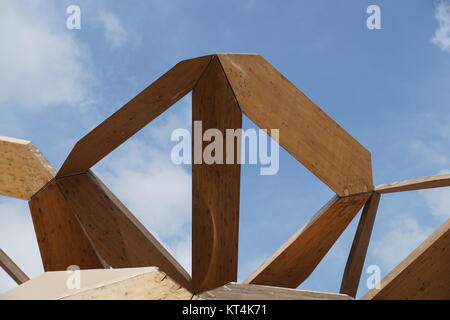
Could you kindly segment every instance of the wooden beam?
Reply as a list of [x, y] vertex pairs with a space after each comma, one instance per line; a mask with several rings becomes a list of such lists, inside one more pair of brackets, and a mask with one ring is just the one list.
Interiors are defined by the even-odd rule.
[[440, 226], [440, 227], [384, 278], [381, 282], [381, 289], [371, 289], [362, 299], [389, 300], [404, 300], [408, 299], [413, 300], [450, 300], [450, 294], [450, 218]]
[[45, 158], [39, 150], [29, 141], [18, 139], [0, 136], [0, 195], [4, 195], [21, 199], [28, 199], [54, 177], [56, 171]]
[[103, 158], [149, 123], [171, 106], [190, 92], [211, 60], [211, 56], [206, 56], [193, 59], [185, 60], [179, 63], [144, 90], [79, 141], [76, 144], [56, 176], [60, 177], [85, 172]]
[[441, 175], [429, 176], [418, 178], [400, 181], [386, 184], [382, 184], [375, 186], [375, 191], [379, 193], [388, 193], [408, 191], [433, 188], [446, 187], [450, 186], [450, 174], [443, 174]]
[[359, 222], [350, 252], [344, 272], [340, 290], [340, 293], [355, 297], [357, 292], [364, 263], [377, 211], [380, 199], [380, 195], [377, 193], [373, 193], [369, 200], [365, 205]]
[[83, 269], [95, 269], [104, 267], [89, 239], [81, 227], [63, 195], [60, 190], [55, 180], [53, 180], [29, 201], [29, 205], [42, 260], [45, 271], [56, 271], [65, 270], [72, 265], [76, 265]]
[[297, 231], [269, 258], [252, 274], [244, 281], [246, 283], [295, 288], [299, 286], [313, 271], [342, 233], [370, 196], [370, 193], [366, 193], [349, 197], [342, 198], [335, 196], [313, 216], [313, 218]]
[[203, 293], [198, 296], [199, 299], [210, 300], [354, 300], [347, 295], [341, 294], [322, 292], [303, 290], [298, 290], [278, 287], [237, 283], [230, 283], [223, 286]]
[[252, 54], [218, 54], [222, 66], [243, 112], [262, 129], [279, 129], [279, 143], [284, 148], [321, 180], [340, 196], [345, 196], [372, 190], [371, 154], [361, 144], [350, 135], [261, 56]]
[[19, 285], [29, 280], [29, 278], [14, 262], [1, 248], [0, 251], [0, 267], [2, 267], [7, 274]]
[[156, 266], [190, 291], [191, 285], [190, 276], [182, 267], [157, 240], [132, 214], [94, 174], [90, 172], [57, 179], [58, 184], [70, 207], [102, 258], [112, 267], [119, 268]]
[[71, 275], [65, 271], [47, 272], [26, 282], [26, 283], [0, 295], [0, 300], [107, 300], [111, 299], [118, 300], [160, 300], [165, 299], [169, 300], [186, 299], [191, 299], [193, 295], [174, 281], [163, 272], [156, 267], [147, 267], [143, 268], [103, 269], [81, 270], [79, 274], [80, 284], [80, 288], [68, 288], [67, 281]]
[[[237, 149], [240, 149], [240, 139], [236, 139], [234, 150], [234, 164], [192, 164], [192, 273], [194, 292], [200, 292], [212, 289], [237, 279], [238, 240], [239, 218], [240, 184], [240, 159], [237, 155]], [[225, 136], [225, 129], [238, 129], [242, 127], [242, 116], [232, 91], [217, 59], [214, 59], [194, 89], [192, 99], [192, 121], [202, 121], [202, 131], [193, 133], [193, 146], [195, 146], [195, 139], [201, 139], [203, 132], [210, 128], [218, 129]], [[224, 159], [226, 155], [224, 143], [223, 148]], [[203, 147], [208, 143], [203, 142]]]
[[141, 274], [131, 275], [126, 278], [118, 278], [107, 283], [100, 284], [97, 286], [82, 290], [78, 292], [69, 294], [60, 298], [60, 300], [189, 300], [193, 297], [192, 293], [169, 277], [165, 273], [154, 267], [149, 267], [147, 271]]

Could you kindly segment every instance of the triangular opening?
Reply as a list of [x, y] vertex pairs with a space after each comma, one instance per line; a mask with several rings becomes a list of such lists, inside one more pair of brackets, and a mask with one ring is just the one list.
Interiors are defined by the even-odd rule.
[[[284, 149], [279, 147], [279, 171], [273, 175], [260, 175], [260, 165], [243, 165], [241, 171], [241, 200], [239, 242], [239, 280], [244, 280], [268, 258], [298, 229], [305, 223], [334, 195], [332, 191]], [[244, 129], [252, 128], [259, 129], [250, 119], [244, 116], [243, 125]], [[276, 143], [272, 139], [271, 143]]]
[[382, 195], [365, 262], [358, 291], [358, 297], [362, 296], [369, 290], [366, 284], [367, 278], [371, 275], [366, 272], [368, 266], [372, 265], [379, 266], [381, 278], [382, 279], [445, 222], [450, 216], [450, 210], [448, 204], [450, 197], [450, 187], [441, 188], [402, 192]]
[[157, 238], [183, 267], [190, 273], [191, 265], [191, 165], [175, 165], [171, 159], [171, 149], [176, 142], [171, 142], [171, 134], [175, 129], [182, 128], [191, 131], [191, 94], [188, 94], [115, 150], [93, 168], [94, 171], [110, 189], [151, 233]]

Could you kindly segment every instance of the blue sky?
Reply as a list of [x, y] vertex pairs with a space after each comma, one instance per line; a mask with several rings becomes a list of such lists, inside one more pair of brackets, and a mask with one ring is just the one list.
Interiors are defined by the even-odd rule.
[[[441, 173], [450, 170], [450, 1], [397, 0], [283, 1], [162, 1], [7, 1], [0, 2], [0, 135], [31, 140], [58, 169], [75, 142], [180, 60], [216, 52], [260, 53], [367, 148], [371, 151], [375, 184]], [[132, 211], [172, 252], [189, 270], [190, 266], [190, 167], [173, 166], [170, 160], [170, 134], [174, 128], [190, 128], [190, 99], [189, 95], [97, 165], [94, 170]], [[280, 155], [280, 172], [273, 176], [260, 176], [257, 166], [242, 166], [239, 278], [243, 279], [268, 257], [324, 204], [334, 193], [283, 150]], [[365, 266], [377, 264], [384, 275], [450, 216], [450, 192], [446, 189], [383, 195]], [[26, 202], [0, 197], [0, 245], [31, 277], [41, 273], [40, 259]], [[313, 290], [337, 292], [359, 215], [301, 288]], [[66, 9], [71, 3], [81, 7], [81, 30], [66, 29]], [[380, 5], [382, 30], [368, 30], [366, 8], [372, 4]], [[12, 288], [15, 284], [0, 271], [0, 292]], [[364, 293], [367, 274], [363, 273], [359, 294]], [[255, 126], [245, 118], [245, 128]]]

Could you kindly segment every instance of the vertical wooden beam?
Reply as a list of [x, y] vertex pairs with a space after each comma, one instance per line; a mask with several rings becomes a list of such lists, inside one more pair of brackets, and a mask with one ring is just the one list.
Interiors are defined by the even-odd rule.
[[364, 263], [376, 215], [380, 199], [380, 194], [374, 192], [363, 209], [355, 236], [353, 242], [347, 262], [344, 272], [340, 290], [340, 293], [349, 295], [355, 298], [357, 292]]
[[83, 269], [96, 269], [104, 267], [99, 258], [94, 248], [78, 222], [76, 217], [68, 205], [55, 180], [53, 180], [29, 201], [29, 205], [43, 264], [45, 271], [56, 271], [65, 270], [72, 265], [76, 265]]
[[14, 262], [1, 248], [0, 251], [0, 267], [2, 267], [7, 274], [19, 285], [29, 280], [29, 278]]
[[[193, 284], [195, 292], [202, 292], [237, 280], [238, 238], [239, 218], [240, 182], [240, 165], [237, 161], [237, 149], [240, 149], [240, 139], [235, 140], [234, 159], [234, 164], [195, 164], [196, 140], [201, 139], [198, 135], [211, 128], [218, 129], [225, 138], [226, 129], [240, 129], [242, 125], [242, 116], [234, 96], [219, 62], [216, 57], [211, 63], [193, 91], [192, 116], [193, 121], [202, 121], [202, 132], [194, 132], [193, 137], [192, 194], [192, 272]], [[226, 144], [223, 144], [223, 154], [225, 159], [226, 154], [225, 150]], [[203, 142], [203, 147], [208, 143]]]
[[370, 193], [341, 198], [337, 196], [335, 196], [313, 216], [309, 222], [308, 222], [298, 230], [270, 257], [252, 274], [243, 283], [266, 285], [293, 288], [297, 288], [314, 270], [370, 196]]
[[95, 175], [89, 171], [88, 173], [56, 179], [58, 184], [70, 207], [102, 258], [111, 266], [117, 268], [157, 266], [173, 279], [186, 288], [191, 291], [191, 280], [189, 275], [183, 268], [157, 240], [133, 215]]

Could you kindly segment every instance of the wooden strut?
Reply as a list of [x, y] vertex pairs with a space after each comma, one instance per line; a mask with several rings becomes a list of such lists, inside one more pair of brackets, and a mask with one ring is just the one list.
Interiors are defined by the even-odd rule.
[[335, 196], [325, 205], [303, 226], [297, 231], [270, 257], [252, 274], [244, 281], [244, 283], [296, 288], [310, 275], [342, 233], [371, 195], [369, 192], [363, 194], [340, 198], [339, 196]]
[[340, 290], [340, 293], [355, 297], [357, 292], [364, 263], [369, 244], [372, 231], [379, 203], [380, 199], [380, 195], [377, 193], [373, 193], [365, 205], [361, 215], [360, 219], [349, 255], [344, 272]]
[[19, 285], [29, 280], [29, 278], [15, 263], [1, 248], [0, 251], [0, 267], [2, 267], [7, 274]]
[[[238, 257], [239, 208], [240, 198], [240, 165], [238, 159], [238, 150], [241, 142], [238, 138], [235, 144], [233, 164], [208, 164], [204, 163], [192, 165], [192, 276], [194, 292], [200, 292], [213, 289], [232, 281], [237, 281]], [[192, 121], [202, 121], [202, 131], [212, 128], [220, 130], [224, 136], [227, 129], [240, 129], [242, 125], [242, 115], [232, 91], [223, 72], [219, 62], [217, 58], [212, 61], [194, 89], [192, 97]], [[224, 155], [227, 146], [222, 145]], [[194, 134], [203, 136], [203, 132]]]

